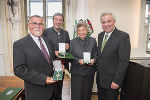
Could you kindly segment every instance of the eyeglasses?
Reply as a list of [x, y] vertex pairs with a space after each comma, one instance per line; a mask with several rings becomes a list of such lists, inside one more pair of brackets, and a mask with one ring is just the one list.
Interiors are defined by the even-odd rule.
[[31, 24], [34, 26], [38, 26], [36, 25], [40, 26], [43, 26], [45, 24], [41, 23], [37, 23], [33, 22], [34, 23], [28, 23]]

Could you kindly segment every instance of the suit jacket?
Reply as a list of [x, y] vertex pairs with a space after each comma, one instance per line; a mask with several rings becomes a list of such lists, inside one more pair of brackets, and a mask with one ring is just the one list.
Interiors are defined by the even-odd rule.
[[50, 64], [48, 64], [44, 55], [40, 49], [34, 41], [30, 35], [27, 36], [15, 42], [13, 46], [13, 58], [14, 74], [20, 78], [24, 80], [25, 90], [25, 94], [26, 100], [47, 100], [52, 97], [52, 92], [51, 92], [53, 88], [52, 85], [46, 85], [46, 80], [47, 76], [52, 76], [53, 67], [52, 62], [52, 61], [54, 57], [54, 52], [50, 44], [43, 38], [48, 48], [50, 56]]
[[100, 87], [110, 89], [112, 81], [117, 84], [120, 85], [121, 85], [125, 75], [126, 70], [128, 66], [130, 55], [130, 42], [129, 35], [126, 33], [115, 28], [111, 35], [107, 41], [103, 49], [102, 53], [101, 54], [101, 49], [103, 38], [105, 33], [104, 31], [98, 35], [98, 69], [97, 67], [98, 73], [98, 84]]
[[48, 28], [44, 30], [43, 36], [46, 37], [47, 37], [48, 40], [52, 43], [55, 48], [55, 50], [58, 50], [59, 49], [58, 44], [59, 43], [70, 43], [70, 40], [68, 32], [62, 29], [61, 28], [60, 35], [60, 39], [58, 35], [59, 34], [55, 31], [54, 27], [50, 27], [52, 28]]
[[[44, 32], [43, 36], [46, 37], [48, 38], [46, 39], [48, 39], [50, 43], [52, 43], [55, 49], [55, 50], [59, 50], [59, 43], [70, 43], [70, 40], [68, 32], [62, 29], [61, 28], [60, 35], [59, 37], [58, 34], [55, 30], [54, 27], [50, 27], [52, 28], [48, 28], [44, 30]], [[66, 64], [64, 64], [66, 69], [70, 70], [69, 69], [69, 64], [67, 60], [66, 59], [64, 63]]]
[[75, 75], [83, 76], [87, 76], [95, 73], [95, 64], [94, 66], [84, 65], [80, 65], [79, 63], [79, 59], [83, 59], [83, 52], [90, 52], [91, 54], [91, 59], [95, 59], [96, 61], [97, 51], [97, 43], [95, 38], [91, 37], [86, 37], [86, 39], [84, 40], [79, 39], [81, 38], [76, 38], [72, 40], [71, 39], [70, 46], [70, 51], [75, 57], [76, 58], [71, 61], [71, 73]]

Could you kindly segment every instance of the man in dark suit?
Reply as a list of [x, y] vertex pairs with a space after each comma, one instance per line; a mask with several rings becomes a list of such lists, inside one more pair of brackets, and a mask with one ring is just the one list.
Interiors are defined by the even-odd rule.
[[[68, 32], [63, 29], [62, 28], [64, 20], [64, 16], [60, 13], [55, 13], [53, 16], [53, 27], [45, 29], [44, 32], [43, 36], [48, 38], [49, 42], [51, 42], [53, 45], [55, 49], [55, 54], [57, 58], [59, 51], [58, 53], [59, 48], [59, 46], [58, 48], [59, 43], [66, 43], [65, 46], [66, 46], [66, 50], [70, 49], [69, 48], [69, 44], [70, 40]], [[61, 81], [59, 81], [54, 84], [54, 94], [53, 96], [55, 97], [52, 97], [56, 99], [54, 100], [62, 100], [62, 96], [61, 98], [62, 92], [63, 80]], [[67, 60], [63, 59], [62, 62], [62, 63], [65, 67], [65, 68], [69, 70], [69, 64]]]
[[97, 77], [98, 95], [98, 100], [118, 100], [119, 88], [120, 88], [126, 72], [126, 68], [127, 69], [130, 57], [130, 42], [129, 35], [126, 33], [117, 29], [115, 26], [115, 17], [111, 14], [113, 13], [103, 13], [100, 18], [102, 26], [102, 27], [104, 31], [98, 35], [98, 58]]
[[43, 31], [43, 20], [40, 16], [36, 15], [33, 15], [29, 20], [28, 29], [29, 27], [30, 32], [27, 36], [15, 42], [13, 46], [13, 58], [14, 74], [20, 78], [24, 80], [25, 92], [25, 96], [26, 100], [50, 100], [52, 97], [53, 88], [52, 83], [54, 83], [54, 82], [51, 76], [52, 76], [53, 68], [52, 61], [54, 58], [54, 52], [52, 47], [46, 39], [42, 37]]

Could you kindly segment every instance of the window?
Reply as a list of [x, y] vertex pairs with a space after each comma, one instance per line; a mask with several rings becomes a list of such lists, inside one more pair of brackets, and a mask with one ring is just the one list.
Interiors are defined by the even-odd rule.
[[145, 13], [145, 24], [148, 24], [149, 23], [148, 19], [149, 21], [150, 13], [150, 1], [148, 0], [146, 0], [146, 4]]
[[147, 36], [147, 40], [146, 51], [149, 52], [150, 50], [150, 0], [146, 0], [146, 4], [145, 8], [146, 6], [145, 11], [145, 25]]
[[52, 25], [52, 17], [54, 14], [54, 13], [58, 12], [62, 13], [63, 9], [62, 11], [62, 0], [27, 0], [27, 16], [28, 18], [33, 15], [38, 15], [44, 18], [45, 24], [46, 29], [47, 27], [51, 27]]

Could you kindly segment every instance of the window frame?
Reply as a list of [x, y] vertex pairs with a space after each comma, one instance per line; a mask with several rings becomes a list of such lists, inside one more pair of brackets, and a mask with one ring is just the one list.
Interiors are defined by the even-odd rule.
[[[47, 6], [46, 6], [46, 3], [47, 1], [46, 0], [43, 0], [43, 20], [44, 20], [44, 28], [48, 28], [48, 27], [46, 27], [46, 25], [47, 24], [46, 21], [48, 19], [48, 17], [51, 17], [52, 18], [53, 16], [46, 16], [47, 13], [47, 10], [46, 9], [48, 9], [46, 8]], [[25, 3], [25, 30], [26, 30], [26, 34], [28, 34], [28, 19], [30, 16], [28, 16], [28, 12], [27, 12], [28, 11], [27, 9], [29, 9], [27, 8], [27, 0], [24, 0]], [[64, 15], [65, 14], [65, 0], [62, 0], [62, 14]], [[65, 25], [65, 21], [63, 25], [63, 29]], [[65, 16], [64, 16], [64, 19], [65, 19]], [[37, 2], [38, 2], [38, 1]], [[29, 5], [30, 6], [30, 5]], [[29, 8], [30, 8], [30, 7]]]

